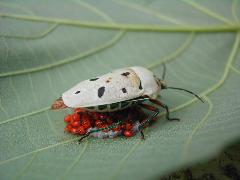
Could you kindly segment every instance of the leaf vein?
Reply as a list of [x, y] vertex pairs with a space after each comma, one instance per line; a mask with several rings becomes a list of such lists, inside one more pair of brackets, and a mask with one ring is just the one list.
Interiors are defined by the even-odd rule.
[[16, 180], [21, 178], [26, 171], [27, 173], [27, 171], [31, 166], [33, 162], [37, 156], [37, 153], [34, 153], [29, 161], [26, 165], [27, 166], [23, 167], [23, 170], [17, 174], [15, 178], [13, 179], [17, 179]]
[[190, 0], [183, 0], [181, 1], [189, 5], [202, 12], [216, 19], [218, 19], [218, 20], [228, 24], [233, 24], [233, 22], [232, 22], [228, 19], [207, 8], [201, 5], [200, 5], [197, 3]]
[[87, 141], [84, 146], [82, 150], [76, 158], [72, 163], [70, 166], [69, 164], [69, 166], [64, 173], [62, 177], [58, 178], [63, 180], [67, 178], [67, 176], [71, 171], [78, 162], [79, 164], [79, 162], [83, 156], [83, 155], [86, 151], [87, 148], [89, 144], [89, 142]]
[[192, 32], [190, 34], [182, 44], [173, 52], [169, 55], [163, 58], [159, 61], [151, 64], [148, 66], [146, 67], [149, 69], [154, 69], [154, 68], [170, 61], [175, 59], [175, 58], [179, 56], [186, 51], [186, 50], [191, 44], [192, 43], [195, 36], [195, 34], [196, 33]]
[[20, 39], [27, 40], [40, 39], [45, 37], [54, 31], [58, 26], [57, 22], [56, 24], [54, 24], [50, 26], [44, 31], [38, 34], [31, 36], [26, 36], [16, 35], [0, 34], [0, 37], [11, 38]]
[[24, 114], [17, 116], [14, 117], [1, 122], [0, 121], [0, 125], [8, 123], [16, 120], [19, 119], [30, 116], [35, 115], [42, 112], [46, 111], [50, 109], [50, 106], [34, 111]]
[[[233, 62], [235, 58], [238, 51], [238, 49], [240, 42], [240, 33], [239, 31], [236, 35], [235, 41], [233, 45], [232, 50], [230, 54], [224, 69], [223, 75], [217, 83], [216, 83], [208, 89], [199, 94], [203, 95], [201, 96], [206, 96], [211, 93], [217, 89], [221, 86], [223, 85], [223, 84], [226, 80], [228, 76], [230, 69], [231, 65]], [[193, 98], [193, 99], [187, 102], [175, 107], [171, 109], [170, 108], [170, 112], [174, 112], [182, 109], [189, 106], [190, 105], [198, 100], [197, 98]], [[161, 112], [158, 117], [160, 117], [166, 114], [165, 112]]]
[[235, 21], [239, 23], [239, 18], [237, 14], [237, 4], [238, 4], [237, 0], [233, 0], [232, 3], [231, 11], [233, 16], [235, 20]]
[[6, 48], [6, 54], [5, 58], [4, 58], [6, 62], [8, 61], [9, 53], [10, 50], [8, 45], [4, 37], [2, 38], [3, 40], [3, 42]]
[[[50, 26], [46, 30], [39, 34], [34, 36], [28, 36], [12, 35], [8, 35], [0, 34], [0, 38], [1, 36], [7, 38], [26, 39], [38, 39], [42, 38], [46, 36], [57, 28], [58, 24], [54, 24]], [[4, 3], [0, 2], [0, 5], [8, 6], [12, 8], [20, 9], [24, 12], [25, 12], [30, 15], [34, 15], [34, 12], [24, 7], [11, 3]]]
[[117, 178], [119, 175], [124, 166], [124, 162], [125, 164], [127, 160], [130, 156], [137, 148], [141, 143], [141, 140], [138, 140], [140, 141], [136, 141], [138, 142], [134, 144], [128, 152], [126, 155], [125, 153], [125, 155], [118, 164], [116, 169], [113, 173], [113, 174], [110, 179], [117, 179]]
[[188, 151], [189, 149], [189, 147], [192, 141], [193, 137], [196, 133], [206, 122], [208, 118], [212, 111], [213, 107], [213, 105], [210, 99], [206, 96], [204, 96], [204, 98], [208, 104], [208, 108], [207, 112], [202, 119], [202, 120], [199, 121], [193, 129], [192, 131], [185, 142], [183, 146], [182, 155], [181, 160], [184, 161], [186, 160]]
[[58, 62], [45, 65], [33, 68], [26, 69], [22, 70], [13, 71], [0, 74], [0, 77], [14, 76], [17, 75], [22, 74], [35, 72], [40, 71], [59, 66], [70, 63], [71, 62], [82, 59], [89, 56], [93, 55], [110, 47], [111, 47], [115, 44], [122, 38], [125, 33], [125, 31], [119, 31], [115, 36], [104, 44], [89, 50], [83, 53], [81, 53], [75, 56], [58, 61]]
[[111, 1], [125, 6], [126, 6], [130, 8], [135, 9], [141, 12], [143, 12], [147, 14], [151, 15], [158, 18], [159, 19], [164, 20], [164, 21], [179, 25], [186, 25], [186, 23], [181, 22], [171, 17], [169, 17], [160, 13], [149, 9], [138, 5], [133, 3], [123, 1], [113, 0]]
[[35, 13], [33, 11], [29, 9], [18, 5], [14, 3], [11, 3], [7, 2], [9, 3], [1, 2], [0, 3], [1, 6], [5, 6], [17, 9], [22, 11], [26, 13], [31, 15]]
[[50, 118], [48, 111], [46, 111], [46, 113], [47, 119], [52, 130], [55, 135], [58, 136], [59, 134], [53, 124]]
[[191, 25], [187, 26], [178, 26], [174, 27], [170, 26], [153, 25], [149, 24], [144, 25], [140, 24], [136, 24], [112, 23], [105, 23], [93, 22], [83, 21], [71, 19], [66, 19], [56, 18], [37, 16], [30, 16], [15, 14], [7, 14], [1, 13], [0, 17], [5, 17], [22, 20], [26, 20], [36, 22], [40, 22], [55, 23], [70, 26], [79, 26], [91, 28], [106, 29], [118, 30], [139, 31], [163, 32], [193, 32], [191, 31], [198, 32], [223, 32], [236, 31], [240, 30], [240, 26], [239, 24], [219, 25], [196, 26]]
[[40, 152], [44, 150], [45, 150], [56, 147], [62, 145], [72, 142], [80, 138], [78, 136], [77, 138], [73, 138], [63, 141], [62, 141], [58, 143], [47, 146], [42, 148], [36, 149], [36, 150], [25, 153], [15, 156], [15, 157], [0, 161], [0, 165], [2, 165], [9, 162], [16, 160], [21, 158], [35, 153]]
[[84, 7], [96, 14], [98, 15], [108, 22], [113, 22], [113, 19], [108, 15], [104, 12], [99, 10], [99, 9], [95, 7], [89, 3], [88, 3], [81, 1], [71, 0], [74, 2], [79, 5]]
[[238, 74], [240, 74], [240, 70], [235, 67], [232, 65], [231, 64], [231, 69], [237, 73]]

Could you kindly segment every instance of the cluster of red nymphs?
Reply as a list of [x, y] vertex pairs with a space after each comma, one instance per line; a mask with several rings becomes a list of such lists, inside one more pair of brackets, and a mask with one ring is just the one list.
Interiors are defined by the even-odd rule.
[[118, 111], [116, 112], [107, 112], [103, 113], [97, 112], [89, 112], [82, 109], [78, 108], [75, 109], [73, 114], [69, 114], [65, 116], [64, 120], [67, 124], [65, 128], [65, 131], [75, 135], [85, 135], [91, 127], [97, 129], [101, 128], [105, 128], [112, 125], [117, 122], [121, 121], [121, 123], [117, 126], [111, 129], [103, 130], [103, 132], [113, 131], [114, 132], [120, 132], [119, 134], [124, 136], [126, 137], [130, 137], [134, 136], [136, 132], [134, 132], [134, 126], [136, 122], [141, 123], [147, 117], [140, 107], [132, 107], [134, 108], [130, 108], [123, 110]]

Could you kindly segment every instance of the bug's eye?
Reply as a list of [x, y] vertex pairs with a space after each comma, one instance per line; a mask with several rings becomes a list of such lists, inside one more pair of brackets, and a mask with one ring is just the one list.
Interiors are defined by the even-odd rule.
[[81, 91], [76, 91], [75, 94], [79, 94], [80, 92]]

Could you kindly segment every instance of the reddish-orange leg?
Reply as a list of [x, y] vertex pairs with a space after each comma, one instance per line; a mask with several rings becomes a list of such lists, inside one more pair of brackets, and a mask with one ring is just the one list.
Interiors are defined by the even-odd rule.
[[177, 118], [170, 118], [169, 113], [170, 115], [169, 110], [169, 109], [167, 105], [155, 99], [150, 99], [149, 97], [149, 101], [155, 104], [160, 106], [166, 110], [166, 119], [172, 121], [172, 120], [176, 120], [178, 121], [181, 119]]
[[[159, 113], [159, 109], [153, 106], [152, 106], [145, 104], [140, 104], [140, 106], [146, 109], [154, 112], [151, 116], [142, 122], [138, 129], [139, 129], [139, 130], [141, 134], [142, 139], [144, 139], [144, 136], [143, 131], [142, 131], [145, 124], [148, 123], [154, 119]], [[169, 114], [169, 109], [167, 105], [157, 100], [149, 98], [149, 101], [159, 106], [160, 106], [166, 110], [166, 119], [171, 121], [174, 120], [178, 120], [178, 121], [181, 119], [175, 118], [170, 118]]]
[[141, 138], [144, 139], [144, 135], [142, 130], [143, 130], [145, 124], [148, 123], [154, 119], [159, 113], [159, 109], [153, 106], [152, 106], [145, 104], [140, 104], [140, 106], [146, 109], [154, 112], [150, 117], [141, 122], [140, 126], [138, 128], [141, 134]]

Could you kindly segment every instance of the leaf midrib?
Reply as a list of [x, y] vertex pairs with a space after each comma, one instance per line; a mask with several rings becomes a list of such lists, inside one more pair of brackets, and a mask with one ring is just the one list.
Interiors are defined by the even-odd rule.
[[143, 25], [139, 24], [134, 24], [116, 23], [92, 22], [60, 18], [55, 18], [39, 16], [29, 16], [25, 15], [13, 14], [1, 13], [0, 17], [5, 18], [10, 18], [23, 20], [37, 22], [54, 23], [71, 26], [78, 26], [91, 28], [104, 29], [120, 30], [137, 31], [142, 31], [163, 32], [193, 32], [191, 31], [198, 32], [223, 32], [236, 31], [240, 30], [240, 26], [238, 23], [234, 23], [231, 25], [221, 25], [197, 26], [192, 25], [184, 26], [169, 26], [153, 25], [147, 24]]

